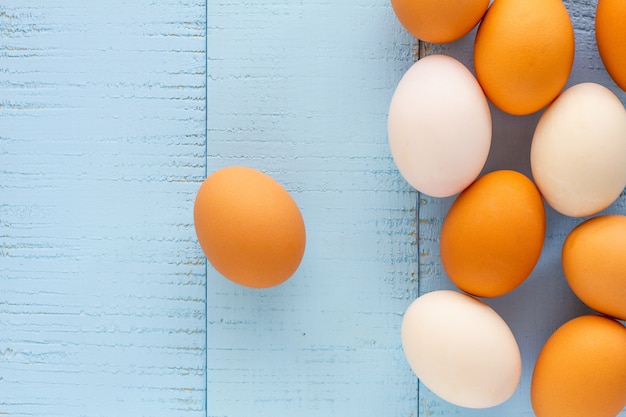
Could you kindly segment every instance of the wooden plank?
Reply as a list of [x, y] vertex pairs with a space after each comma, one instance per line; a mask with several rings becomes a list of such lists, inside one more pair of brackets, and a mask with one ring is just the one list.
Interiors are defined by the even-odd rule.
[[201, 1], [148, 0], [99, 2], [18, 0], [1, 3], [0, 10], [0, 412], [16, 416], [78, 416], [129, 415], [138, 416], [205, 415], [205, 264], [196, 244], [191, 212], [197, 185], [205, 175], [205, 3]]
[[389, 153], [386, 134], [386, 115], [391, 95], [402, 74], [413, 63], [413, 40], [401, 29], [386, 0], [276, 2], [269, 0], [243, 3], [230, 0], [209, 1], [208, 24], [208, 172], [230, 165], [242, 164], [266, 171], [285, 186], [301, 208], [307, 228], [307, 247], [302, 266], [288, 282], [268, 290], [251, 290], [234, 285], [209, 268], [207, 286], [207, 384], [209, 416], [315, 416], [364, 415], [415, 416], [417, 412], [417, 381], [407, 366], [401, 349], [399, 327], [405, 307], [417, 296], [415, 219], [417, 195], [399, 176]]
[[[395, 86], [416, 55], [416, 43], [399, 25], [386, 0], [361, 0], [340, 4], [320, 1], [276, 2], [141, 0], [89, 4], [76, 0], [61, 0], [50, 4], [29, 0], [0, 4], [0, 333], [0, 412], [16, 416], [179, 415], [203, 416], [436, 415], [529, 415], [528, 386], [533, 359], [550, 332], [566, 319], [587, 311], [573, 296], [564, 282], [557, 259], [564, 236], [581, 220], [566, 219], [550, 210], [545, 252], [533, 276], [515, 293], [489, 302], [508, 320], [520, 341], [525, 364], [522, 385], [514, 398], [498, 409], [476, 412], [449, 406], [418, 385], [402, 354], [398, 333], [403, 311], [418, 294], [418, 268], [421, 292], [450, 287], [437, 260], [439, 227], [452, 200], [420, 197], [401, 179], [390, 157], [386, 139], [386, 111]], [[257, 291], [235, 286], [206, 266], [193, 232], [191, 209], [198, 186], [208, 172], [237, 163], [263, 169], [286, 186], [302, 209], [308, 232], [308, 246], [302, 266], [291, 280], [277, 288]], [[516, 119], [496, 112], [494, 146], [486, 171], [504, 167], [529, 172], [526, 155], [537, 115]], [[599, 81], [624, 96], [608, 79], [592, 43], [593, 2], [569, 3], [577, 38], [577, 60], [571, 83], [587, 80]], [[471, 65], [470, 37], [450, 45], [424, 47], [429, 53], [446, 52]], [[608, 211], [625, 213], [626, 197]]]
[[[547, 207], [547, 231], [543, 253], [533, 273], [518, 289], [507, 295], [485, 301], [501, 314], [511, 327], [518, 341], [522, 355], [523, 371], [520, 386], [512, 398], [500, 406], [485, 410], [470, 410], [454, 406], [440, 399], [420, 383], [419, 416], [460, 415], [469, 417], [512, 416], [534, 416], [530, 403], [530, 381], [536, 358], [541, 348], [551, 333], [564, 322], [576, 316], [592, 312], [579, 301], [568, 287], [561, 270], [560, 255], [563, 242], [569, 232], [584, 220], [565, 217]], [[531, 177], [529, 155], [532, 136], [541, 112], [523, 117], [508, 115], [492, 107], [494, 128], [492, 148], [484, 173], [500, 169], [515, 169]], [[420, 195], [419, 220], [419, 237], [420, 263], [419, 268], [420, 294], [439, 289], [455, 289], [445, 274], [439, 260], [439, 238], [442, 222], [454, 198], [438, 199]], [[604, 69], [596, 48], [594, 31], [595, 1], [587, 0], [578, 2], [567, 0], [566, 4], [575, 30], [576, 47], [575, 64], [567, 86], [587, 81], [597, 82], [608, 87], [626, 103], [626, 94], [614, 84]], [[473, 69], [473, 46], [474, 32], [462, 39], [449, 45], [427, 45], [424, 49], [431, 53], [444, 53], [455, 57]], [[626, 197], [622, 197], [605, 212], [626, 213]], [[619, 415], [626, 416], [626, 410]]]

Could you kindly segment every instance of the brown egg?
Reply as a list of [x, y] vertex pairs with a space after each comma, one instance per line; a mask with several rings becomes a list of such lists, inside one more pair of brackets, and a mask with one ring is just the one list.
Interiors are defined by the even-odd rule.
[[595, 20], [595, 28], [596, 40], [599, 54], [609, 74], [618, 86], [626, 91], [626, 48], [623, 47], [626, 43], [626, 31], [624, 25], [626, 18], [626, 3], [622, 0], [599, 0], [597, 4]]
[[305, 228], [301, 212], [293, 199], [281, 185], [269, 176], [252, 168], [235, 166], [222, 169], [209, 176], [203, 183], [198, 191], [194, 207], [194, 225], [200, 245], [208, 260], [218, 272], [234, 282], [248, 287], [259, 288], [271, 287], [280, 284], [292, 276], [298, 268], [303, 257], [305, 246]]
[[544, 241], [546, 224], [545, 211], [541, 195], [530, 179], [518, 172], [507, 170], [488, 173], [477, 180], [461, 193], [451, 207], [443, 223], [440, 240], [440, 249], [442, 265], [452, 282], [465, 292], [482, 297], [495, 297], [510, 292], [518, 286], [530, 275], [540, 256]]
[[505, 112], [516, 115], [523, 115], [533, 113], [543, 108], [556, 98], [566, 84], [574, 62], [575, 46], [574, 30], [566, 7], [561, 0], [499, 0], [493, 2], [480, 24], [475, 38], [474, 53], [474, 62], [477, 78], [491, 102]]
[[489, 5], [489, 0], [467, 0], [463, 1], [453, 0], [391, 0], [392, 8], [401, 24], [415, 37], [427, 42], [440, 43], [445, 43], [457, 40], [471, 31], [475, 27], [486, 11]]
[[626, 328], [615, 320], [605, 317], [588, 315], [576, 318], [562, 325], [548, 340], [538, 356], [531, 382], [531, 403], [537, 417], [616, 417], [626, 405]]
[[562, 252], [562, 264], [565, 277], [574, 293], [587, 305], [598, 312], [621, 319], [626, 321], [626, 216], [620, 215], [605, 215], [587, 220], [575, 228], [568, 236], [565, 241]]

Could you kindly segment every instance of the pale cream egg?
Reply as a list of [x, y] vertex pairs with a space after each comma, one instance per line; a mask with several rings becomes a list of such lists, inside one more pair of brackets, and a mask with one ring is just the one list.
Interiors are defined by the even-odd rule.
[[408, 362], [414, 372], [424, 385], [441, 398], [456, 405], [471, 408], [486, 408], [499, 405], [511, 397], [519, 385], [522, 367], [520, 351], [516, 340], [508, 325], [491, 307], [473, 297], [454, 291], [440, 290], [424, 294], [415, 300], [406, 310], [402, 323], [401, 331], [402, 345]]
[[572, 86], [564, 92], [553, 102], [542, 116], [534, 132], [531, 149], [531, 163], [532, 173], [537, 186], [548, 204], [560, 213], [573, 217], [581, 217], [595, 214], [605, 209], [615, 201], [626, 185], [626, 110], [617, 96], [604, 86], [594, 83], [583, 83]]
[[431, 55], [418, 61], [410, 67], [397, 86], [390, 104], [388, 118], [388, 138], [393, 158], [400, 172], [409, 184], [419, 191], [434, 197], [447, 197], [463, 191], [480, 173], [486, 161], [491, 144], [492, 120], [486, 97], [472, 73], [460, 62], [452, 57], [441, 55]]

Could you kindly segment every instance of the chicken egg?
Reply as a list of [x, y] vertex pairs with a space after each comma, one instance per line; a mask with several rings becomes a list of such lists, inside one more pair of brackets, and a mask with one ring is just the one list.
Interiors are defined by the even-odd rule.
[[530, 275], [540, 256], [543, 246], [546, 227], [545, 211], [541, 195], [531, 180], [519, 172], [508, 170], [490, 172], [478, 179], [459, 195], [450, 208], [443, 222], [440, 239], [441, 262], [447, 274], [454, 284], [464, 291], [480, 297], [493, 297], [502, 295], [515, 289]]
[[566, 238], [562, 251], [562, 264], [565, 277], [573, 292], [586, 304], [591, 308], [599, 312], [626, 321], [626, 215], [605, 215], [587, 220], [575, 228]]
[[210, 175], [202, 184], [197, 194], [194, 206], [194, 225], [200, 245], [208, 260], [215, 269], [228, 279], [243, 286], [258, 288], [272, 287], [285, 281], [293, 275], [299, 266], [304, 254], [306, 237], [304, 223], [300, 210], [291, 196], [281, 185], [268, 175], [249, 167], [234, 166], [221, 169]]
[[557, 329], [549, 338], [540, 352], [536, 362], [531, 382], [531, 405], [537, 417], [616, 417], [626, 405], [626, 328], [615, 320], [599, 316], [587, 315], [572, 319]]
[[533, 177], [539, 189], [549, 205], [559, 212], [572, 217], [581, 217], [595, 214], [606, 208], [614, 202], [626, 185], [626, 110], [618, 97], [605, 87], [596, 83], [580, 83], [569, 88], [552, 103], [541, 117], [536, 127], [532, 141], [530, 158]]
[[517, 342], [512, 332], [506, 323], [491, 307], [472, 297], [455, 291], [440, 290], [427, 293], [419, 297], [409, 306], [404, 315], [401, 328], [402, 344], [406, 358], [411, 368], [424, 385], [441, 398], [455, 405], [470, 408], [489, 408], [502, 403], [511, 397], [518, 387], [521, 375], [521, 357]]
[[476, 80], [468, 69], [456, 59], [442, 55], [431, 55], [414, 63], [401, 79], [392, 97], [388, 115], [388, 139], [394, 161], [403, 177], [417, 190], [434, 197], [447, 197], [458, 193], [468, 186], [479, 174], [486, 161], [491, 143], [492, 124], [490, 110], [486, 99]]
[[456, 0], [391, 0], [392, 7], [399, 21], [413, 36], [427, 42], [438, 43], [445, 43], [457, 40], [471, 31], [483, 16], [489, 4], [489, 0], [468, 0], [460, 2]]
[[622, 0], [599, 0], [597, 4], [595, 20], [595, 32], [598, 51], [607, 71], [611, 77], [622, 90], [626, 90], [626, 48], [623, 47], [626, 43], [626, 30], [624, 26], [626, 19], [626, 3]]
[[497, 0], [492, 3], [477, 30], [474, 47], [474, 61], [477, 77], [487, 96], [499, 109], [514, 115], [525, 115], [538, 111], [554, 100], [564, 87], [574, 64], [575, 42], [573, 27], [566, 8], [561, 0]]

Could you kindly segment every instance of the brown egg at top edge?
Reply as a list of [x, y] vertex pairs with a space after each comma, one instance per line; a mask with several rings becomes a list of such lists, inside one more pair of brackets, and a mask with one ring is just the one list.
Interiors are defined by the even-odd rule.
[[462, 2], [455, 0], [391, 0], [392, 7], [397, 18], [407, 31], [420, 40], [433, 43], [446, 43], [456, 41], [468, 33], [477, 25], [489, 6], [489, 0], [467, 0]]

